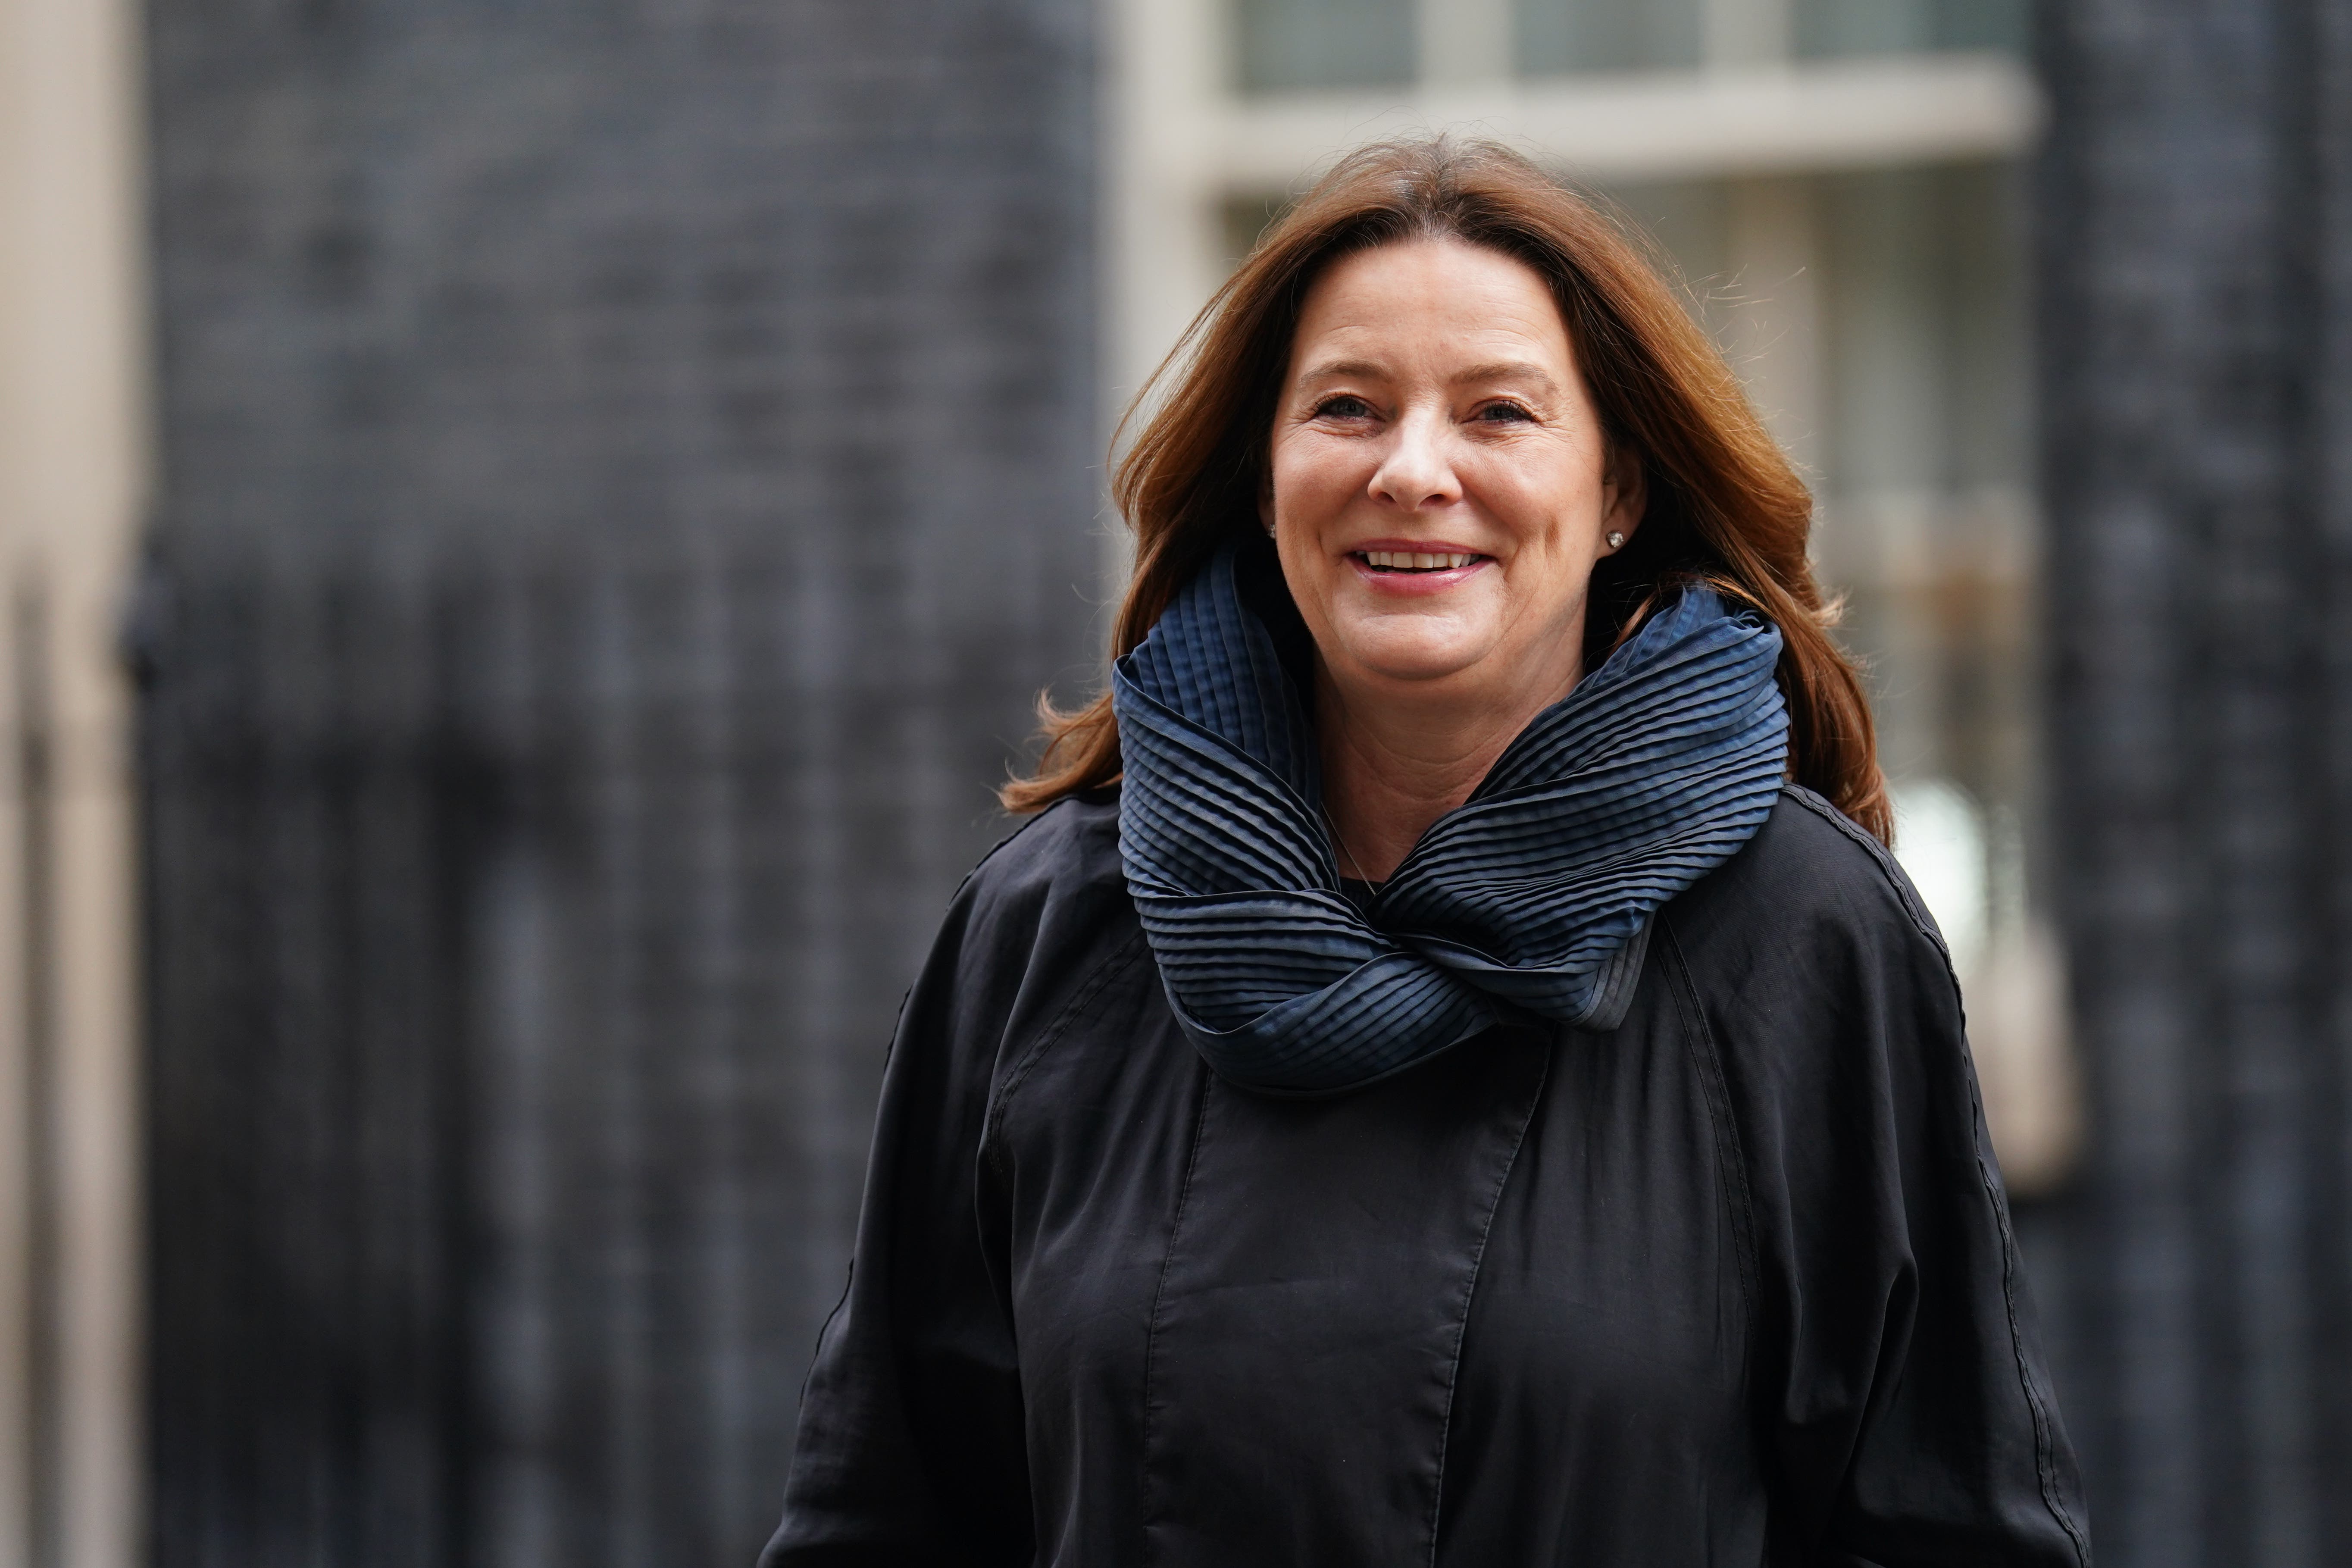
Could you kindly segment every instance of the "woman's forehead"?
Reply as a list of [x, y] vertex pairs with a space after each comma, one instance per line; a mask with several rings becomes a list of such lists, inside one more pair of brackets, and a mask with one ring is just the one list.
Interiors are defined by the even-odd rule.
[[1293, 378], [1337, 374], [1378, 374], [1438, 368], [1447, 379], [1490, 378], [1517, 370], [1553, 380], [1573, 366], [1572, 351], [1557, 304], [1540, 274], [1515, 258], [1454, 239], [1415, 239], [1360, 251], [1339, 260], [1316, 281], [1304, 301], [1294, 335], [1289, 372]]

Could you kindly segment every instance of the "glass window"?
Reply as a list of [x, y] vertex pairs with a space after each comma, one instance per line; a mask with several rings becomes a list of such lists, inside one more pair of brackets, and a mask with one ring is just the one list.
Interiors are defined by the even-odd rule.
[[1403, 84], [1414, 78], [1416, 63], [1416, 9], [1412, 0], [1235, 0], [1234, 19], [1239, 84], [1245, 92]]
[[2034, 551], [2020, 177], [2009, 165], [1969, 165], [1621, 188], [1615, 198], [1676, 263], [1695, 310], [1717, 336], [1775, 432], [1805, 468], [1819, 502], [1814, 550], [1825, 587], [1846, 600], [1841, 638], [1862, 659], [1880, 728], [1880, 754], [1895, 799], [1898, 855], [1943, 931], [1969, 995], [1972, 1040], [2000, 1154], [2015, 1191], [2031, 1194], [2063, 1176], [2076, 1127], [2056, 942], [2038, 888], [2034, 681]]
[[[1806, 472], [1818, 500], [1815, 554], [1825, 581], [1848, 602], [1843, 635], [1870, 671], [1887, 773], [1897, 781], [1945, 781], [1990, 817], [2023, 813], [2031, 790], [2029, 428], [2018, 175], [2009, 166], [1974, 165], [1781, 179], [1624, 186], [1612, 194], [1677, 268], [1695, 310], [1721, 342], [1767, 420]], [[1951, 796], [1922, 808], [1948, 839]], [[2000, 874], [1987, 872], [1987, 898], [1999, 897]]]
[[1249, 255], [1262, 237], [1291, 205], [1288, 197], [1278, 195], [1236, 195], [1228, 197], [1222, 205], [1221, 224], [1224, 263], [1228, 268], [1235, 268]]
[[1795, 51], [1801, 57], [1888, 54], [1907, 51], [1946, 49], [1997, 49], [2022, 53], [2028, 45], [2028, 0], [1796, 0], [1793, 17]]
[[1872, 661], [1881, 692], [1883, 759], [1896, 778], [1949, 778], [1991, 811], [2021, 807], [2030, 766], [2027, 574], [2032, 558], [2027, 464], [2030, 430], [2015, 176], [2005, 169], [1979, 167], [1850, 174], [1821, 181], [1819, 205], [1826, 407], [1821, 450], [1822, 562], [1853, 595], [1849, 631]]
[[1527, 75], [1694, 68], [1701, 64], [1703, 42], [1700, 0], [1516, 0], [1516, 38], [1518, 68]]
[[1655, 184], [1623, 184], [1598, 195], [1628, 222], [1636, 238], [1645, 242], [1653, 257], [1682, 289], [1692, 310], [1721, 342], [1729, 328], [1736, 289], [1731, 260], [1727, 184], [1716, 181], [1685, 181]]

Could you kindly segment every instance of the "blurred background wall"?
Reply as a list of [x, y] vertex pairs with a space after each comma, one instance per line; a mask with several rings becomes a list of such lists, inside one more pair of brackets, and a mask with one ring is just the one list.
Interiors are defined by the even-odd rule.
[[1818, 555], [1874, 686], [1906, 861], [1945, 929], [2106, 1563], [2318, 1565], [2352, 1551], [2352, 1012], [2343, 977], [2352, 879], [2336, 816], [2352, 799], [2347, 264], [2352, 6], [2340, 0], [637, 0], [573, 7], [521, 0], [0, 0], [0, 1148], [1, 1564], [747, 1562], [773, 1514], [800, 1374], [840, 1279], [889, 1017], [953, 882], [1007, 826], [989, 805], [1042, 685], [1089, 689], [1123, 542], [1101, 523], [1101, 451], [1117, 412], [1259, 231], [1326, 159], [1370, 135], [1443, 127], [1519, 144], [1646, 227], [1818, 492]]
[[160, 480], [127, 637], [142, 688], [138, 731], [148, 940], [147, 1120], [153, 1561], [190, 1568], [270, 1563], [747, 1563], [772, 1525], [801, 1375], [841, 1279], [892, 1012], [955, 882], [1003, 831], [992, 800], [1046, 681], [1088, 674], [1098, 570], [1093, 19], [1082, 0], [572, 5], [170, 0], [149, 13]]
[[2083, 1446], [2102, 1552], [2125, 1564], [2318, 1564], [2352, 1561], [2352, 7], [2339, 3], [2135, 4], [2086, 0], [2053, 9], [2043, 39], [2056, 111], [2037, 194], [2055, 824], [2095, 1136], [2037, 1279], [2063, 1327], [2069, 1414]]

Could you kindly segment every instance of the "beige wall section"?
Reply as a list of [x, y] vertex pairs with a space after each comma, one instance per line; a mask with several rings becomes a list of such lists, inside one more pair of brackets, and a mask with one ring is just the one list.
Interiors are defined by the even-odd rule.
[[[138, 1378], [139, 1245], [128, 697], [114, 654], [121, 593], [149, 480], [136, 12], [123, 0], [0, 0], [0, 614], [13, 626], [27, 588], [47, 602], [43, 649], [54, 734], [47, 942], [28, 943], [20, 697], [25, 668], [16, 634], [0, 635], [0, 702], [10, 743], [0, 755], [0, 1563], [42, 1568], [125, 1568], [142, 1554]], [[45, 951], [53, 1000], [47, 1103], [26, 1105], [28, 954]], [[27, 1169], [35, 1115], [47, 1118], [47, 1175]], [[53, 1329], [42, 1367], [30, 1364], [43, 1300]], [[51, 1266], [32, 1277], [30, 1242], [52, 1236]], [[47, 1192], [46, 1226], [29, 1205]]]

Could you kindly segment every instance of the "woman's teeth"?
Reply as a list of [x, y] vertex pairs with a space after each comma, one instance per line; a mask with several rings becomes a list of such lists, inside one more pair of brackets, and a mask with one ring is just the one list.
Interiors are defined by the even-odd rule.
[[1428, 571], [1458, 569], [1468, 565], [1479, 557], [1473, 553], [1439, 553], [1378, 551], [1369, 551], [1360, 552], [1368, 564], [1377, 569]]

